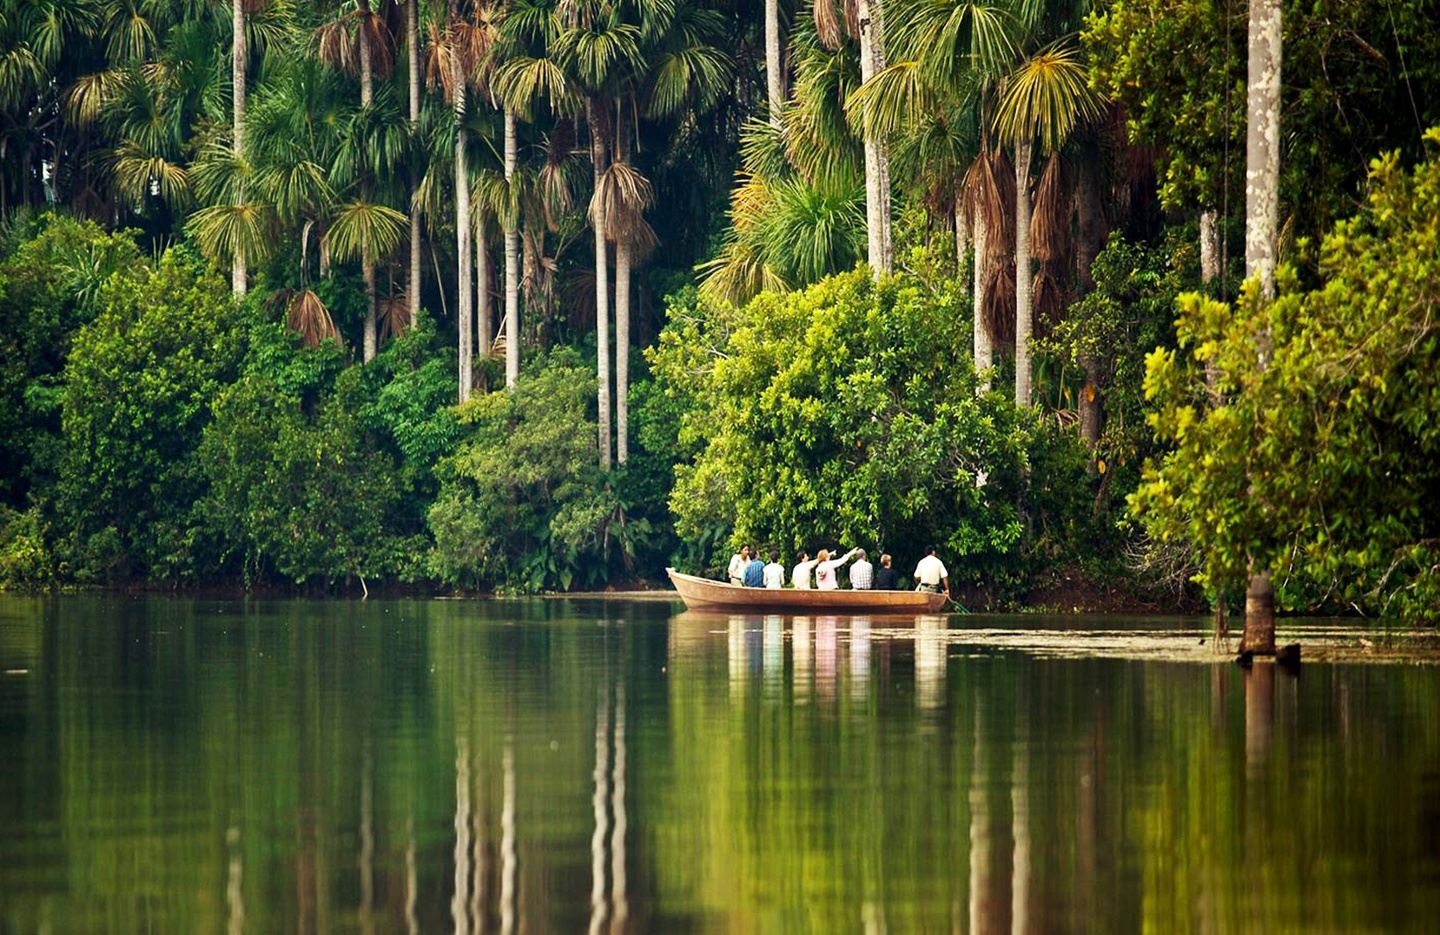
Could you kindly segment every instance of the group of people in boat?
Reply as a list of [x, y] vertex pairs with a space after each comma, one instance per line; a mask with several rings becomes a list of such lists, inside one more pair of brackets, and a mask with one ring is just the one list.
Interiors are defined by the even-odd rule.
[[[813, 559], [804, 549], [799, 553], [790, 575], [791, 587], [798, 589], [811, 589], [813, 576], [813, 587], [819, 590], [833, 590], [839, 587], [837, 571], [851, 561], [849, 579], [851, 588], [857, 590], [900, 590], [900, 585], [891, 554], [880, 555], [878, 569], [870, 562], [865, 549], [857, 547], [841, 555], [822, 548]], [[759, 550], [749, 546], [743, 546], [731, 557], [727, 571], [729, 583], [736, 586], [778, 589], [785, 585], [785, 567], [779, 563], [779, 551], [770, 550], [768, 563], [763, 561]], [[915, 589], [949, 593], [948, 572], [933, 546], [929, 546], [914, 572]]]

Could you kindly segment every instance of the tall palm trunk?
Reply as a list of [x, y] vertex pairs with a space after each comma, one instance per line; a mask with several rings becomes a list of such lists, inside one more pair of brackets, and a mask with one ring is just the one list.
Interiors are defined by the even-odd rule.
[[[988, 271], [986, 260], [988, 233], [983, 213], [977, 209], [974, 219], [973, 235], [974, 245], [972, 306], [973, 310], [973, 362], [977, 372], [985, 373], [993, 366], [993, 351], [989, 333], [985, 325], [982, 311], [984, 298], [984, 278]], [[982, 376], [977, 386], [977, 394], [988, 392], [990, 388], [989, 376]]]
[[[611, 429], [611, 408], [609, 354], [609, 307], [606, 232], [608, 226], [602, 199], [596, 199], [593, 208], [592, 225], [594, 232], [598, 399], [598, 437], [600, 466], [607, 471], [612, 465], [610, 439]], [[605, 145], [594, 100], [587, 103], [588, 119], [591, 135], [591, 156], [595, 192], [600, 190], [605, 164]]]
[[461, 403], [469, 399], [473, 382], [472, 377], [473, 352], [472, 347], [473, 326], [472, 315], [472, 267], [470, 190], [466, 157], [466, 133], [464, 124], [466, 113], [466, 97], [465, 76], [457, 59], [453, 64], [454, 104], [456, 127], [454, 161], [455, 165], [457, 260], [457, 320], [459, 367], [458, 379], [459, 383], [458, 397]]
[[[872, 272], [876, 277], [890, 271], [890, 194], [888, 170], [888, 155], [883, 141], [875, 139], [867, 130], [864, 140], [866, 191], [867, 253]], [[880, 0], [859, 0], [859, 39], [862, 82], [869, 81], [876, 72], [884, 68], [883, 29]]]
[[625, 464], [628, 458], [628, 370], [630, 341], [631, 291], [631, 256], [629, 244], [623, 239], [617, 240], [615, 249], [616, 347], [615, 353], [616, 459], [619, 464]]
[[[520, 279], [520, 261], [518, 205], [513, 204], [507, 193], [507, 209], [504, 214], [505, 310], [506, 358], [506, 387], [513, 387], [518, 379], [520, 366], [519, 305]], [[504, 110], [504, 173], [508, 191], [513, 184], [518, 161], [518, 148], [515, 117], [511, 109], [507, 106]]]
[[1030, 178], [1031, 144], [1029, 140], [1021, 140], [1016, 146], [1015, 179], [1016, 184], [1015, 201], [1016, 317], [1015, 328], [1015, 401], [1017, 406], [1028, 406], [1032, 403], [1031, 382], [1031, 361], [1029, 344], [1032, 328], [1032, 275], [1030, 267], [1030, 219], [1031, 213]]
[[[363, 340], [363, 360], [369, 363], [376, 355], [378, 346], [377, 323], [376, 279], [372, 252], [368, 237], [362, 247], [362, 271], [366, 300]], [[361, 106], [368, 109], [373, 104], [373, 75], [372, 52], [368, 38], [362, 31], [359, 43]], [[369, 194], [369, 183], [365, 186], [367, 201]], [[368, 6], [361, 8], [368, 12]]]
[[476, 289], [477, 353], [481, 358], [489, 354], [493, 333], [493, 317], [490, 287], [490, 256], [488, 250], [488, 217], [483, 209], [476, 213], [475, 222], [475, 261]]
[[768, 115], [770, 124], [777, 129], [781, 126], [781, 114], [784, 100], [779, 12], [779, 0], [765, 0], [765, 27]]
[[[408, 47], [409, 111], [409, 123], [413, 141], [418, 131], [420, 112], [420, 84], [418, 10], [418, 0], [408, 0], [406, 6]], [[416, 178], [412, 179], [412, 194], [410, 210], [410, 248], [407, 287], [409, 325], [417, 321], [420, 306], [421, 276], [421, 236], [419, 210], [414, 198], [414, 189], [418, 182], [418, 166]]]
[[[1282, 0], [1250, 0], [1248, 31], [1246, 185], [1246, 276], [1258, 279], [1265, 300], [1274, 299], [1277, 244], [1281, 72], [1282, 64]], [[1252, 562], [1252, 573], [1247, 591], [1244, 630], [1240, 649], [1268, 655], [1275, 653], [1274, 589], [1268, 569], [1255, 569]], [[1270, 334], [1260, 334], [1256, 348], [1261, 368], [1267, 367], [1272, 350]]]
[[[1103, 238], [1097, 180], [1091, 166], [1081, 165], [1075, 195], [1078, 232], [1076, 243], [1076, 275], [1083, 295], [1094, 287], [1092, 265], [1102, 246]], [[1080, 436], [1092, 453], [1098, 443], [1103, 426], [1104, 412], [1099, 386], [1100, 360], [1091, 354], [1082, 358], [1084, 381], [1079, 404]], [[1095, 470], [1094, 459], [1090, 469]]]
[[[246, 101], [246, 69], [247, 49], [243, 0], [232, 0], [232, 82], [233, 104], [233, 136], [235, 155], [244, 158], [244, 120]], [[237, 243], [232, 260], [232, 294], [243, 297], [247, 291], [247, 268], [243, 247]]]

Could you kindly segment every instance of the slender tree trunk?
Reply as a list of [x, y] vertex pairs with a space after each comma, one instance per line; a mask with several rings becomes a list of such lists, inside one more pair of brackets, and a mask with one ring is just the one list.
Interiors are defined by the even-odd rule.
[[970, 225], [961, 205], [957, 200], [953, 215], [957, 270], [957, 278], [963, 277], [965, 273], [964, 269], [970, 242]]
[[[508, 204], [504, 219], [506, 371], [506, 387], [513, 387], [518, 379], [520, 367], [519, 301], [520, 285], [520, 257], [518, 217]], [[518, 146], [514, 113], [507, 107], [504, 112], [504, 173], [508, 189], [512, 185], [518, 162]]]
[[[363, 360], [368, 363], [375, 357], [378, 349], [376, 292], [374, 260], [368, 241], [362, 249], [362, 270], [366, 299], [366, 311], [363, 336]], [[367, 36], [361, 35], [359, 45], [361, 108], [369, 108], [373, 101], [373, 73], [371, 49]], [[368, 183], [365, 187], [367, 199], [369, 194]]]
[[1027, 139], [1016, 144], [1015, 179], [1016, 183], [1015, 202], [1016, 315], [1015, 334], [1015, 401], [1017, 406], [1028, 406], [1032, 404], [1031, 381], [1031, 363], [1029, 343], [1032, 329], [1032, 275], [1030, 265], [1030, 217], [1031, 213], [1030, 178], [1031, 144]]
[[784, 99], [779, 11], [779, 0], [765, 0], [765, 25], [768, 116], [770, 124], [777, 129], [781, 126], [781, 115]]
[[[1248, 34], [1246, 193], [1246, 276], [1258, 280], [1266, 301], [1274, 298], [1277, 245], [1282, 47], [1282, 0], [1250, 0]], [[1275, 646], [1274, 589], [1268, 568], [1255, 568], [1252, 561], [1252, 573], [1246, 596], [1245, 626], [1240, 649], [1273, 656]], [[1262, 369], [1268, 366], [1272, 348], [1269, 334], [1261, 334], [1256, 349]]]
[[[1097, 181], [1091, 167], [1081, 166], [1076, 193], [1078, 229], [1076, 256], [1076, 273], [1082, 294], [1087, 293], [1094, 288], [1093, 263], [1103, 245], [1103, 237]], [[1081, 360], [1084, 376], [1084, 383], [1079, 400], [1080, 430], [1081, 438], [1093, 454], [1103, 429], [1104, 411], [1100, 390], [1101, 362], [1097, 357], [1086, 355]], [[1089, 470], [1095, 471], [1097, 467], [1093, 456]]]
[[455, 150], [456, 228], [457, 244], [457, 320], [459, 367], [458, 380], [459, 384], [458, 397], [462, 403], [469, 399], [473, 383], [472, 374], [473, 357], [472, 340], [473, 331], [472, 308], [472, 269], [470, 189], [466, 156], [466, 132], [464, 126], [466, 111], [466, 93], [464, 78], [457, 63], [454, 67], [454, 101], [456, 125]]
[[[598, 398], [598, 437], [600, 466], [607, 471], [612, 465], [610, 439], [611, 431], [611, 408], [609, 350], [609, 294], [606, 239], [607, 221], [603, 213], [603, 208], [597, 201], [592, 219], [592, 227], [594, 231]], [[597, 109], [593, 101], [588, 104], [594, 189], [599, 190], [605, 166], [605, 144], [598, 120]]]
[[[417, 177], [412, 179], [410, 214], [410, 240], [409, 267], [407, 287], [409, 323], [412, 327], [418, 317], [422, 284], [421, 263], [421, 233], [419, 207], [415, 200], [415, 189], [418, 185], [418, 165], [416, 171]], [[408, 46], [409, 110], [409, 121], [412, 138], [418, 133], [420, 113], [420, 81], [419, 52], [420, 38], [418, 26], [418, 0], [408, 0], [406, 5]]]
[[477, 340], [476, 346], [478, 355], [484, 357], [489, 353], [494, 329], [490, 284], [491, 279], [490, 266], [490, 256], [488, 250], [488, 217], [482, 209], [475, 218], [475, 270], [477, 283], [476, 294]]
[[[245, 152], [244, 139], [244, 124], [246, 101], [246, 76], [247, 44], [245, 30], [245, 18], [242, 0], [232, 0], [232, 82], [233, 104], [233, 141], [236, 155], [243, 158]], [[247, 291], [247, 267], [243, 248], [237, 245], [232, 260], [232, 294], [243, 297]]]
[[630, 339], [631, 295], [631, 258], [629, 246], [623, 239], [616, 243], [615, 253], [616, 333], [615, 367], [616, 375], [616, 432], [617, 462], [624, 465], [628, 459], [628, 371]]
[[[973, 360], [976, 371], [985, 374], [993, 365], [993, 352], [990, 336], [985, 326], [982, 314], [984, 295], [984, 277], [987, 271], [986, 261], [988, 233], [983, 214], [977, 210], [975, 214], [974, 227], [973, 294]], [[977, 387], [977, 393], [989, 392], [990, 388], [989, 376], [982, 376]]]
[[[1219, 233], [1216, 213], [1212, 208], [1201, 212], [1199, 220], [1201, 277], [1204, 292], [1213, 298], [1216, 294], [1215, 282], [1219, 278], [1220, 266]], [[1222, 588], [1216, 595], [1212, 610], [1215, 636], [1217, 640], [1228, 633], [1226, 618], [1226, 597]], [[1220, 401], [1218, 386], [1219, 375], [1217, 363], [1213, 357], [1205, 361], [1205, 375], [1210, 404], [1215, 407]]]
[[[890, 195], [888, 177], [888, 155], [883, 141], [875, 139], [867, 131], [864, 138], [866, 190], [867, 257], [873, 273], [876, 277], [890, 272]], [[883, 31], [880, 0], [859, 0], [859, 39], [862, 82], [867, 81], [884, 66]]]

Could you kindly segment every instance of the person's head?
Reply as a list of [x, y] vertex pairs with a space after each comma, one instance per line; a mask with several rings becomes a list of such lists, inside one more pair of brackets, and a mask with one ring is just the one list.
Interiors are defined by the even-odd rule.
[[932, 556], [936, 554], [936, 547], [933, 545], [927, 545], [925, 553], [928, 556]]
[[808, 552], [802, 549], [798, 554], [797, 559], [798, 562], [803, 562], [808, 561], [809, 557]]
[[769, 557], [771, 563], [778, 563], [779, 558], [779, 554], [778, 550], [772, 550]]
[[858, 560], [863, 561], [867, 559], [867, 555], [866, 551], [862, 548], [857, 551], [856, 555]]
[[742, 559], [749, 557], [750, 551], [748, 546], [742, 546], [739, 553]]
[[892, 561], [892, 556], [888, 554], [882, 554], [880, 558], [880, 562], [883, 567], [887, 568], [891, 567]]
[[760, 549], [753, 547], [749, 550], [751, 555], [755, 560], [759, 560], [761, 557]]
[[822, 562], [828, 561], [830, 557], [829, 551], [825, 549], [821, 549], [817, 555], [817, 561]]

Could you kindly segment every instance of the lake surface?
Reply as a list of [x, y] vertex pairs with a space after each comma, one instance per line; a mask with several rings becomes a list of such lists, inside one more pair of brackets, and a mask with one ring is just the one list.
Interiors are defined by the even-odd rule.
[[1199, 645], [1195, 621], [952, 617], [903, 628], [882, 619], [692, 616], [665, 602], [529, 601], [218, 602], [169, 599], [0, 598], [0, 932], [367, 932], [793, 931], [1434, 930], [1440, 926], [1440, 666], [1308, 663], [1298, 677], [1263, 666], [1056, 653], [1006, 645], [993, 631], [1042, 625], [1058, 640], [1104, 641], [1140, 626], [1177, 646]]

